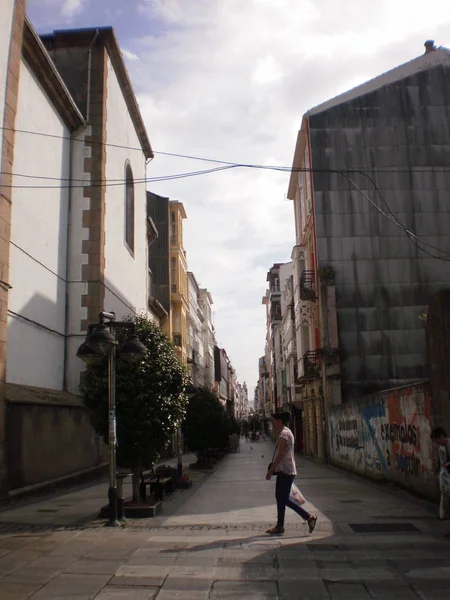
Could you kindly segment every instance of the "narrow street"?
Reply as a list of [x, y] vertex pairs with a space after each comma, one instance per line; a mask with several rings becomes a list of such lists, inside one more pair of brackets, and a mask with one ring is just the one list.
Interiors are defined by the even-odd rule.
[[[70, 494], [0, 513], [0, 596], [2, 600], [86, 599], [111, 600], [121, 598], [128, 600], [278, 599], [345, 600], [379, 599], [412, 600], [445, 600], [450, 594], [450, 540], [443, 537], [446, 525], [437, 520], [437, 508], [402, 491], [363, 480], [336, 469], [299, 458], [297, 483], [308, 500], [307, 508], [320, 516], [315, 532], [310, 536], [304, 523], [291, 511], [287, 512], [286, 533], [282, 538], [265, 535], [266, 528], [275, 523], [274, 481], [268, 482], [264, 479], [266, 465], [270, 461], [273, 449], [272, 442], [241, 442], [241, 452], [229, 455], [193, 488], [168, 503], [163, 514], [149, 521], [129, 522], [126, 528], [110, 529], [102, 527], [95, 518], [94, 486], [78, 492], [77, 501], [83, 506], [82, 497], [87, 498], [85, 519], [92, 515], [92, 522], [76, 525], [81, 516], [79, 510], [72, 527], [67, 524], [72, 502]], [[19, 528], [22, 516], [28, 525]], [[39, 526], [44, 515], [46, 525]]]

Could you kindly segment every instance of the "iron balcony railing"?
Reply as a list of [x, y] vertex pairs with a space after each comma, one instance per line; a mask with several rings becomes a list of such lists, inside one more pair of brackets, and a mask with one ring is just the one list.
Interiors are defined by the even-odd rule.
[[300, 298], [307, 301], [316, 299], [315, 270], [306, 270], [302, 272], [300, 279]]

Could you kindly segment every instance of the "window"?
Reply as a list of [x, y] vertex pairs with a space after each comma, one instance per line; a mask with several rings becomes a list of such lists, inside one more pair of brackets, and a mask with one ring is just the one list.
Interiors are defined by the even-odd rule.
[[135, 218], [134, 182], [131, 167], [127, 162], [126, 169], [126, 186], [125, 209], [125, 242], [130, 252], [134, 255]]
[[176, 223], [175, 212], [171, 211], [171, 230], [170, 228], [171, 234], [171, 238], [170, 240], [172, 244], [176, 244], [177, 242], [176, 229]]
[[148, 272], [148, 296], [151, 297], [152, 295], [153, 279], [153, 275], [151, 270], [149, 267]]

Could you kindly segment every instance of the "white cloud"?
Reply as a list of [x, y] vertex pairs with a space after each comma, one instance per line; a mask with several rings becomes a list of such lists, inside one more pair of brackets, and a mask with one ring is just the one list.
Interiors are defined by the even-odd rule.
[[61, 15], [66, 18], [69, 18], [83, 11], [85, 2], [85, 0], [65, 0], [61, 8]]
[[122, 53], [124, 56], [126, 58], [133, 61], [138, 60], [140, 60], [139, 59], [138, 55], [134, 53], [123, 48], [122, 49]]
[[255, 83], [266, 84], [274, 83], [278, 81], [283, 77], [283, 73], [279, 65], [271, 55], [269, 55], [261, 59], [258, 59], [257, 62], [256, 67], [253, 73], [252, 78]]

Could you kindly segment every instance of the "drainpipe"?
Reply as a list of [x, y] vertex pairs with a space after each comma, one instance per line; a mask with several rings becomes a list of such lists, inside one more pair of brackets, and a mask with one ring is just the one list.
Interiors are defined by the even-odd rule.
[[90, 108], [91, 90], [92, 68], [92, 50], [95, 43], [99, 35], [99, 30], [97, 29], [95, 33], [92, 41], [89, 47], [88, 54], [88, 78], [87, 82], [86, 115], [86, 120], [89, 124], [90, 116]]

